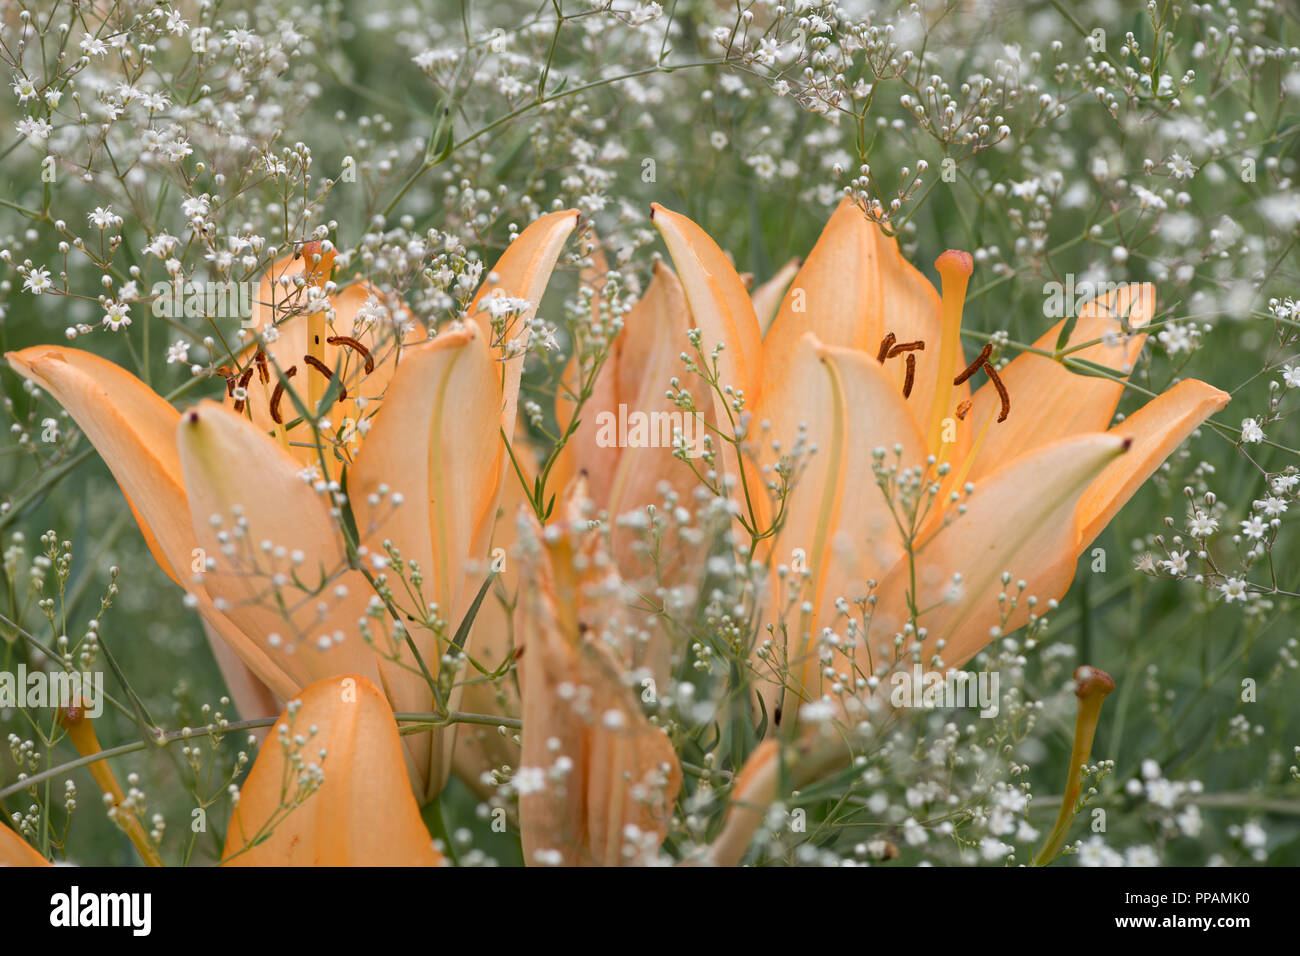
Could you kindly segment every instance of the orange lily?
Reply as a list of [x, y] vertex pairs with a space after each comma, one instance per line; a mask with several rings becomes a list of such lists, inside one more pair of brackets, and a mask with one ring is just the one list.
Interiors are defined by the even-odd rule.
[[645, 718], [633, 689], [628, 685], [635, 618], [628, 616], [621, 583], [595, 535], [587, 531], [583, 512], [591, 510], [580, 481], [566, 504], [566, 520], [543, 531], [526, 511], [520, 540], [526, 569], [516, 623], [521, 645], [520, 675], [523, 715], [521, 766], [514, 777], [520, 794], [520, 825], [526, 862], [609, 865], [653, 859], [667, 831], [668, 817], [681, 785], [681, 769], [669, 738]]
[[[678, 278], [667, 265], [657, 261], [651, 283], [626, 316], [595, 379], [575, 430], [559, 453], [548, 476], [547, 487], [566, 501], [577, 480], [595, 507], [609, 516], [612, 562], [626, 581], [646, 591], [661, 583], [689, 580], [701, 555], [699, 544], [667, 533], [661, 536], [657, 567], [652, 567], [642, 547], [646, 536], [627, 529], [619, 519], [633, 512], [644, 520], [646, 506], [664, 504], [664, 484], [683, 506], [691, 504], [698, 481], [687, 466], [673, 457], [660, 428], [654, 427], [654, 443], [620, 444], [608, 422], [618, 421], [620, 412], [643, 416], [642, 421], [682, 423], [682, 415], [665, 396], [668, 380], [680, 372], [679, 355], [692, 324]], [[455, 764], [458, 774], [472, 786], [490, 769], [518, 764], [519, 743], [486, 727], [461, 727]], [[495, 666], [514, 650], [512, 617], [499, 600], [488, 600], [478, 614], [485, 627], [475, 636], [480, 660]], [[477, 681], [466, 687], [462, 704], [470, 711], [518, 716], [522, 710], [514, 681]], [[640, 624], [654, 636], [637, 644], [630, 666], [646, 668], [655, 686], [664, 686], [670, 672], [670, 645], [654, 615], [643, 614]], [[582, 371], [574, 358], [569, 362], [555, 400], [556, 417], [562, 431], [570, 426]], [[601, 300], [608, 269], [601, 249], [593, 246], [583, 280], [593, 290], [592, 317], [601, 321]], [[524, 501], [520, 482], [508, 479], [500, 513], [516, 514]], [[516, 565], [508, 561], [499, 579], [512, 607], [518, 588]], [[513, 521], [501, 523], [497, 543], [509, 549], [515, 545]], [[517, 445], [517, 454], [528, 478], [532, 478], [529, 462]], [[632, 608], [623, 607], [623, 615], [635, 614]]]
[[[847, 704], [856, 683], [894, 662], [897, 647], [960, 667], [986, 645], [997, 628], [1008, 633], [1069, 588], [1078, 557], [1116, 512], [1189, 434], [1229, 400], [1226, 394], [1196, 379], [1180, 382], [1114, 427], [1108, 427], [1144, 337], [1139, 331], [1155, 313], [1153, 286], [1131, 286], [1081, 311], [1068, 343], [1074, 356], [1111, 370], [1111, 378], [1076, 375], [1053, 357], [1062, 322], [1000, 371], [981, 359], [968, 367], [960, 342], [962, 305], [973, 263], [966, 253], [948, 251], [935, 263], [943, 281], [943, 296], [902, 256], [896, 243], [846, 199], [837, 209], [791, 285], [765, 336], [739, 276], [713, 240], [691, 220], [656, 205], [651, 213], [677, 268], [706, 356], [722, 344], [720, 381], [745, 397], [738, 417], [747, 434], [747, 456], [727, 455], [726, 465], [760, 524], [773, 521], [762, 488], [777, 460], [769, 446], [789, 452], [806, 426], [806, 444], [817, 448], [786, 496], [782, 521], [766, 553], [771, 563], [795, 566], [766, 614], [775, 636], [756, 649], [756, 667], [774, 678], [765, 694], [780, 721], [783, 690], [806, 702], [834, 692]], [[854, 660], [846, 666], [821, 636], [847, 632], [847, 617], [863, 618], [870, 647], [839, 646]], [[990, 379], [971, 396], [969, 380], [981, 368]], [[1005, 571], [1025, 581], [1020, 593], [1003, 585]]]
[[[592, 501], [611, 517], [614, 556], [620, 569], [629, 578], [651, 573], [645, 556], [633, 549], [638, 537], [618, 524], [618, 518], [664, 501], [661, 485], [667, 483], [680, 502], [690, 506], [697, 482], [690, 469], [672, 456], [672, 428], [679, 427], [688, 443], [696, 425], [689, 412], [678, 410], [666, 395], [670, 378], [685, 378], [679, 358], [692, 323], [681, 283], [667, 265], [656, 261], [650, 285], [624, 318], [623, 326], [612, 342], [606, 359], [595, 377], [591, 396], [582, 408], [579, 424], [558, 457], [550, 479], [561, 492], [575, 476], [583, 475]], [[555, 405], [559, 426], [566, 428], [574, 416], [573, 388], [579, 372], [572, 360], [565, 374], [567, 388], [557, 390]], [[584, 278], [598, 289], [604, 276], [604, 259], [597, 250], [594, 256], [595, 267]]]
[[[354, 672], [380, 685], [397, 711], [429, 711], [446, 641], [439, 645], [439, 629], [455, 629], [478, 586], [470, 577], [485, 559], [508, 460], [500, 435], [513, 433], [521, 366], [530, 322], [577, 213], [546, 214], [526, 228], [504, 254], [469, 307], [473, 320], [425, 340], [355, 320], [371, 291], [360, 285], [334, 295], [327, 281], [333, 255], [314, 244], [298, 259], [278, 262], [263, 281], [261, 323], [279, 335], [246, 355], [224, 404], [204, 400], [183, 414], [125, 370], [88, 352], [55, 346], [32, 347], [6, 356], [16, 371], [46, 389], [67, 409], [110, 467], [159, 566], [186, 591], [206, 622], [257, 680], [226, 662], [232, 691], [256, 692], [258, 680], [282, 701], [323, 677]], [[440, 791], [450, 765], [454, 732], [441, 730], [406, 740], [412, 782], [426, 798]], [[340, 532], [341, 489], [329, 480], [344, 473], [358, 540], [349, 542]], [[270, 304], [288, 275], [295, 310], [282, 319]], [[332, 394], [337, 396], [339, 422], [308, 421]], [[386, 576], [388, 609], [381, 605], [366, 574]], [[485, 309], [500, 295], [510, 306], [496, 323]], [[384, 556], [389, 545], [400, 556], [401, 570]], [[456, 708], [459, 688], [441, 706]], [[315, 481], [302, 472], [318, 464]]]

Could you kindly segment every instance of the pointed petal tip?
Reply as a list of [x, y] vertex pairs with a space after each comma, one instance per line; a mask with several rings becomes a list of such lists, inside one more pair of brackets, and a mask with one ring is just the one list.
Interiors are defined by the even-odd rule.
[[38, 366], [43, 361], [58, 360], [62, 359], [57, 346], [51, 345], [38, 345], [3, 353], [6, 359], [15, 372], [25, 377], [39, 374]]

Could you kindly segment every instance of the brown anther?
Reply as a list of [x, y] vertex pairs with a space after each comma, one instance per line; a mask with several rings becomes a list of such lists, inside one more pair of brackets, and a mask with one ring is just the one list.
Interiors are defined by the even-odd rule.
[[896, 342], [896, 337], [894, 333], [890, 332], [883, 339], [878, 350], [877, 359], [878, 363], [883, 363], [889, 355], [890, 351]]
[[979, 355], [965, 370], [955, 377], [953, 382], [954, 386], [959, 385], [966, 381], [987, 362], [992, 350], [992, 344], [985, 344]]
[[[252, 377], [254, 370], [254, 366], [250, 365], [240, 376], [237, 384], [240, 389], [245, 389]], [[234, 411], [238, 413], [244, 411], [245, 399], [241, 398], [234, 402]]]
[[990, 380], [998, 392], [1001, 402], [1001, 411], [996, 421], [1002, 422], [1008, 417], [1010, 409], [1010, 399], [1006, 388], [992, 364], [986, 362], [983, 367]]
[[331, 336], [326, 339], [328, 344], [345, 346], [360, 354], [363, 359], [363, 366], [366, 374], [373, 373], [375, 367], [373, 359], [368, 348], [355, 338], [347, 336]]
[[227, 366], [224, 365], [217, 368], [216, 373], [225, 379], [228, 396], [233, 396], [237, 378], [234, 372]]
[[270, 380], [270, 376], [265, 351], [259, 348], [255, 356], [255, 360], [260, 380], [263, 385], [268, 384]]
[[972, 406], [972, 402], [969, 398], [959, 403], [956, 409], [956, 416], [958, 420], [964, 420]]
[[905, 399], [909, 397], [914, 384], [916, 365], [916, 358], [914, 354], [909, 352], [906, 357], [906, 370], [902, 393]]
[[[284, 386], [283, 381], [277, 383], [270, 400], [269, 410], [272, 420], [277, 424], [283, 424], [279, 408], [279, 404], [284, 392]], [[284, 379], [286, 380], [295, 376], [297, 372], [297, 366], [292, 366], [284, 372]]]
[[[309, 354], [303, 356], [303, 360], [307, 365], [316, 370], [328, 379], [334, 379], [334, 372], [330, 367], [320, 360]], [[337, 401], [341, 402], [347, 399], [347, 390], [340, 379], [339, 386], [339, 393]]]
[[907, 352], [917, 351], [921, 351], [925, 349], [925, 343], [921, 339], [913, 342], [901, 343], [895, 344], [888, 352], [887, 358], [892, 358]]

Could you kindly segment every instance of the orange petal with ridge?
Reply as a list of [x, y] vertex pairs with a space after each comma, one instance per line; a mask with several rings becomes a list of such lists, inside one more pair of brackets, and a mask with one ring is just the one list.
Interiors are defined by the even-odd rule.
[[[528, 225], [506, 249], [473, 299], [468, 310], [490, 344], [493, 356], [502, 363], [500, 396], [501, 424], [506, 435], [514, 436], [519, 389], [523, 366], [523, 353], [507, 357], [507, 349], [510, 344], [527, 347], [529, 333], [529, 324], [536, 312], [567, 238], [579, 222], [580, 214], [576, 209], [544, 214]], [[495, 342], [490, 317], [481, 307], [486, 296], [498, 295], [529, 300], [530, 306], [515, 318], [506, 333], [510, 342]]]
[[744, 284], [727, 257], [710, 236], [693, 221], [656, 203], [652, 205], [651, 219], [661, 234], [674, 263], [692, 313], [694, 323], [701, 331], [701, 345], [705, 361], [711, 361], [714, 346], [722, 343], [726, 347], [719, 357], [720, 384], [745, 392], [748, 407], [754, 408], [764, 383], [762, 346], [757, 317]]
[[194, 542], [174, 434], [180, 414], [165, 400], [135, 376], [115, 364], [86, 351], [55, 346], [38, 346], [5, 355], [16, 372], [47, 390], [56, 401], [66, 409], [105, 461], [128, 501], [153, 556], [165, 573], [180, 585], [188, 580]]
[[722, 829], [710, 845], [706, 859], [712, 865], [729, 867], [739, 865], [777, 793], [780, 775], [779, 747], [775, 739], [769, 738], [761, 742], [744, 763], [733, 784], [730, 804]]
[[[302, 691], [296, 713], [284, 712], [263, 745], [243, 787], [229, 827], [223, 855], [225, 866], [439, 866], [443, 861], [424, 824], [409, 785], [397, 726], [384, 695], [362, 675], [347, 675], [320, 680]], [[300, 755], [305, 767], [319, 766], [324, 779], [314, 791], [302, 784], [303, 773], [291, 766], [287, 750]], [[308, 738], [300, 747], [294, 741], [299, 735]]]
[[[241, 657], [281, 696], [286, 698], [313, 681], [336, 674], [356, 671], [377, 679], [374, 651], [361, 639], [357, 624], [367, 605], [371, 589], [358, 571], [347, 570], [341, 535], [324, 497], [305, 480], [299, 463], [245, 417], [207, 399], [185, 413], [177, 426], [176, 441], [184, 475], [194, 536], [212, 568], [203, 575], [203, 587], [210, 596], [216, 615], [204, 614], [223, 638], [248, 642], [297, 686], [284, 687], [261, 674], [257, 660], [236, 644]], [[287, 578], [280, 591], [285, 609], [278, 605], [272, 579], [277, 573]], [[265, 544], [286, 549], [283, 558], [263, 549]], [[304, 555], [301, 564], [291, 560], [295, 550]], [[271, 643], [273, 633], [280, 636], [279, 648]], [[341, 597], [334, 592], [340, 586], [347, 590]]]
[[1187, 437], [1208, 418], [1226, 406], [1230, 398], [1228, 394], [1199, 380], [1190, 379], [1180, 382], [1139, 409], [1111, 429], [1109, 433], [1132, 441], [1129, 451], [1112, 463], [1094, 480], [1080, 500], [1076, 519], [1079, 530], [1078, 549], [1080, 553], [1096, 538], [1119, 510]]
[[[1128, 439], [1114, 434], [1091, 433], [1051, 443], [1022, 456], [975, 486], [973, 493], [964, 500], [965, 514], [950, 509], [950, 520], [919, 546], [914, 572], [906, 556], [880, 582], [878, 603], [871, 621], [871, 641], [893, 654], [892, 638], [909, 620], [909, 593], [916, 582], [910, 603], [921, 610], [916, 626], [928, 629], [924, 652], [926, 665], [939, 639], [946, 642], [941, 654], [946, 667], [960, 667], [993, 639], [990, 629], [999, 625], [1007, 634], [1028, 620], [1027, 596], [1036, 596], [1040, 614], [1049, 600], [1062, 597], [1072, 580], [1078, 555], [1078, 536], [1074, 516], [1079, 500], [1096, 477], [1124, 451]], [[998, 598], [1003, 572], [1012, 574], [1012, 584], [1005, 587], [1007, 595], [1016, 595], [1015, 581], [1022, 578], [1028, 585], [1015, 611], [1004, 621]], [[953, 574], [962, 574], [960, 586], [954, 590]]]
[[[435, 602], [453, 634], [482, 580], [503, 479], [518, 482], [506, 459], [500, 431], [499, 370], [490, 358], [484, 336], [474, 324], [444, 332], [429, 342], [407, 347], [350, 475], [349, 489], [361, 541], [376, 554], [383, 554], [383, 541], [392, 541], [405, 561], [418, 562], [423, 581], [424, 601]], [[383, 666], [386, 688], [398, 710], [423, 711], [432, 708], [431, 692], [408, 648], [394, 648], [403, 665]], [[450, 770], [455, 728], [441, 728], [409, 744], [431, 746], [427, 798], [440, 790]], [[412, 628], [411, 636], [432, 673], [446, 650], [428, 630]], [[404, 587], [396, 589], [399, 608], [409, 602]], [[447, 705], [454, 709], [462, 691], [457, 687]], [[385, 484], [390, 494], [370, 501]], [[393, 494], [402, 495], [402, 505], [393, 506]]]

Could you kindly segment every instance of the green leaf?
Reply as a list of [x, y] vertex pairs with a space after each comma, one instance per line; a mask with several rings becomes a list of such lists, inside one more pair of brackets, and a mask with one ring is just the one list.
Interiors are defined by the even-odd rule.
[[458, 650], [463, 649], [471, 627], [478, 613], [484, 599], [492, 583], [496, 579], [497, 571], [490, 571], [481, 586], [473, 602], [461, 622], [453, 638], [452, 645]]

